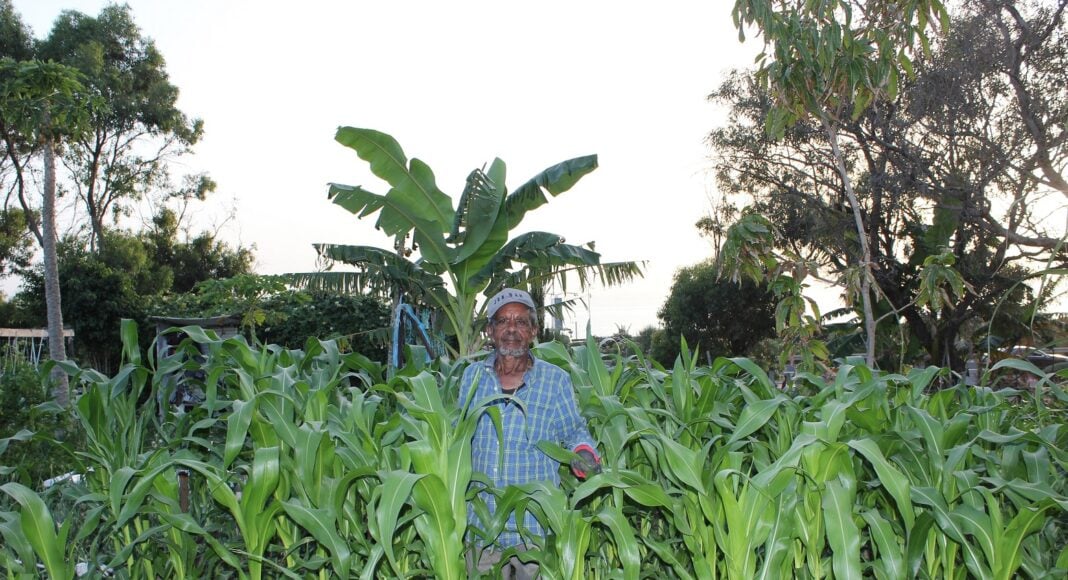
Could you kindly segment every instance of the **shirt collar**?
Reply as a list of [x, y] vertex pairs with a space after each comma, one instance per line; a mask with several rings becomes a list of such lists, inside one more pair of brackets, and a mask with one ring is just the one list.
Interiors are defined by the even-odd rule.
[[[497, 352], [495, 350], [490, 352], [488, 356], [481, 361], [483, 365], [489, 368], [493, 368], [497, 356]], [[529, 371], [533, 370], [536, 364], [537, 360], [533, 355], [532, 351], [528, 351], [527, 356], [531, 359], [531, 364]]]

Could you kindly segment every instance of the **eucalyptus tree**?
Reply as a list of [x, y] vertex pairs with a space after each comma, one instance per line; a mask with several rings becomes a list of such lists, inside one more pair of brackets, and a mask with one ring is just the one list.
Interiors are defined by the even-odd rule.
[[[975, 7], [954, 12], [948, 34], [932, 47], [932, 54], [912, 64], [916, 78], [901, 81], [894, 97], [838, 123], [839, 150], [861, 206], [866, 235], [871, 241], [872, 281], [878, 297], [874, 314], [908, 323], [904, 337], [891, 325], [880, 328], [878, 345], [895, 345], [911, 358], [926, 354], [932, 361], [958, 369], [979, 336], [988, 331], [1007, 338], [1027, 331], [1019, 322], [1050, 298], [1049, 286], [1031, 297], [1023, 281], [1033, 276], [1034, 263], [1064, 266], [1063, 221], [1043, 220], [1058, 204], [1047, 199], [1055, 187], [1042, 173], [1033, 142], [1034, 133], [1058, 136], [1042, 154], [1062, 165], [1068, 156], [1058, 120], [1068, 108], [1068, 74], [1063, 21], [1054, 9], [1020, 11], [1025, 29], [1044, 30], [1045, 43], [1036, 44], [1018, 82], [1042, 94], [1044, 117], [1028, 117], [1020, 113], [1010, 67], [1004, 64], [1012, 51], [986, 10]], [[845, 184], [818, 119], [803, 120], [785, 129], [780, 140], [759, 132], [774, 104], [774, 96], [748, 73], [730, 75], [711, 97], [731, 108], [731, 123], [711, 133], [720, 191], [754, 199], [753, 210], [770, 218], [780, 236], [769, 242], [817, 270], [841, 277], [852, 270], [860, 255]], [[880, 354], [884, 362], [901, 354], [883, 348]], [[948, 281], [951, 291], [938, 289]]]
[[1034, 179], [1068, 197], [1068, 166], [1064, 163], [1068, 152], [1068, 127], [1065, 123], [1068, 107], [1063, 90], [1056, 90], [1056, 78], [1050, 76], [1049, 71], [1063, 70], [1068, 66], [1065, 16], [1068, 0], [1022, 2], [1017, 0], [981, 0], [972, 7], [990, 27], [989, 32], [996, 36], [998, 48], [996, 64], [1010, 91], [1012, 107], [1026, 129], [1026, 139], [1020, 143], [1028, 155], [1025, 170], [1031, 171]]
[[331, 184], [328, 193], [333, 202], [361, 218], [378, 214], [375, 226], [394, 239], [393, 249], [325, 243], [315, 246], [322, 257], [356, 266], [358, 271], [296, 275], [293, 280], [303, 284], [357, 287], [384, 292], [399, 292], [435, 310], [440, 319], [439, 330], [455, 340], [454, 353], [462, 356], [476, 352], [483, 343], [480, 334], [484, 298], [505, 287], [527, 287], [551, 282], [566, 286], [569, 275], [574, 276], [583, 288], [596, 281], [609, 285], [622, 283], [641, 275], [641, 264], [633, 262], [602, 263], [592, 244], [570, 245], [558, 234], [536, 231], [511, 235], [527, 214], [568, 189], [597, 167], [597, 156], [574, 157], [544, 170], [511, 192], [505, 187], [506, 164], [497, 158], [485, 169], [472, 170], [454, 209], [451, 198], [438, 188], [432, 169], [417, 157], [409, 160], [394, 137], [369, 129], [341, 127], [335, 139], [369, 163], [371, 171], [391, 187], [387, 194], [377, 194], [358, 186]]
[[873, 313], [871, 243], [864, 221], [863, 212], [839, 147], [838, 133], [841, 120], [857, 116], [875, 101], [896, 95], [901, 69], [909, 70], [916, 42], [928, 45], [927, 33], [932, 24], [946, 19], [945, 7], [937, 0], [838, 0], [800, 3], [789, 0], [736, 0], [732, 13], [742, 40], [747, 26], [756, 26], [764, 37], [765, 47], [759, 58], [757, 76], [770, 90], [774, 104], [766, 119], [766, 129], [771, 135], [782, 136], [786, 127], [810, 116], [818, 120], [832, 149], [834, 165], [840, 174], [856, 230], [860, 256], [850, 277], [858, 282], [867, 339], [867, 361], [873, 365], [875, 355], [876, 323]]
[[18, 14], [14, 9], [10, 0], [0, 0], [0, 57], [7, 57], [17, 61], [30, 59], [33, 57], [34, 43], [31, 31], [22, 21]]
[[128, 6], [115, 4], [104, 7], [96, 18], [70, 9], [57, 18], [48, 37], [39, 43], [38, 57], [73, 66], [83, 74], [85, 86], [101, 99], [103, 105], [94, 110], [90, 119], [90, 129], [64, 149], [63, 161], [70, 173], [70, 182], [89, 219], [90, 245], [94, 250], [106, 242], [105, 231], [109, 218], [130, 212], [130, 203], [150, 194], [203, 199], [215, 184], [204, 176], [198, 176], [177, 187], [170, 183], [169, 162], [188, 151], [201, 137], [204, 125], [200, 119], [189, 120], [176, 106], [179, 91], [169, 80], [164, 59], [152, 40], [143, 35], [133, 19]]

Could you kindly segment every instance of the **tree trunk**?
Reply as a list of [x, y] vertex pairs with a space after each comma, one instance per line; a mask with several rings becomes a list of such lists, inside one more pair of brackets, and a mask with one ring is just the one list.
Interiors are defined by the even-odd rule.
[[867, 232], [864, 225], [859, 202], [856, 196], [842, 155], [839, 146], [836, 129], [830, 122], [825, 114], [821, 114], [820, 119], [829, 139], [836, 165], [843, 181], [844, 187], [852, 209], [856, 228], [862, 251], [862, 259], [861, 294], [866, 334], [866, 364], [873, 369], [875, 361], [876, 328], [871, 299], [872, 263], [871, 254]]
[[[46, 135], [43, 146], [44, 175], [44, 185], [41, 221], [43, 238], [42, 243], [48, 331], [49, 357], [55, 361], [67, 360], [61, 307], [61, 298], [58, 269], [56, 229], [56, 173], [54, 145], [50, 136]], [[52, 373], [54, 388], [53, 392], [56, 403], [65, 408], [70, 404], [70, 393], [67, 374], [55, 367]]]

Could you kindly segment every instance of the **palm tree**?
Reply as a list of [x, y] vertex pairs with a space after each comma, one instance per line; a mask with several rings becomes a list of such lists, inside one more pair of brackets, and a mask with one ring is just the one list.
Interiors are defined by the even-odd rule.
[[419, 159], [408, 160], [398, 142], [389, 135], [369, 129], [341, 127], [335, 140], [355, 150], [359, 157], [368, 162], [373, 173], [392, 187], [384, 196], [357, 186], [330, 184], [329, 195], [334, 202], [361, 218], [378, 213], [377, 227], [394, 238], [394, 249], [319, 243], [316, 247], [321, 256], [358, 267], [357, 272], [326, 272], [294, 275], [297, 284], [344, 289], [356, 288], [407, 296], [409, 300], [432, 308], [441, 322], [436, 330], [454, 339], [452, 355], [466, 356], [480, 349], [485, 298], [506, 287], [528, 287], [549, 284], [566, 286], [569, 274], [576, 276], [582, 289], [597, 281], [611, 286], [640, 277], [642, 264], [633, 262], [603, 263], [591, 243], [581, 246], [568, 244], [557, 234], [536, 231], [510, 236], [528, 212], [568, 189], [597, 166], [596, 155], [570, 159], [546, 169], [510, 193], [505, 187], [506, 163], [496, 158], [487, 170], [476, 169], [470, 173], [455, 209], [450, 197], [437, 188], [432, 170]]
[[[60, 289], [56, 250], [55, 206], [57, 193], [55, 158], [57, 148], [83, 131], [89, 110], [98, 105], [86, 92], [75, 69], [51, 62], [0, 59], [0, 137], [3, 141], [3, 156], [10, 161], [15, 177], [14, 191], [27, 217], [27, 224], [41, 246], [44, 272], [49, 355], [54, 362], [66, 360]], [[42, 158], [43, 183], [39, 225], [34, 217], [37, 208], [29, 201], [29, 180], [25, 174], [30, 158], [39, 154]], [[58, 405], [68, 406], [70, 393], [67, 377], [58, 367], [53, 370], [54, 396]]]

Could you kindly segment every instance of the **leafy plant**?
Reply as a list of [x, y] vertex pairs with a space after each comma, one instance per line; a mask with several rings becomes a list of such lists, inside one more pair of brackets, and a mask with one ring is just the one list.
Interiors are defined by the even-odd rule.
[[[9, 467], [0, 470], [0, 474], [13, 481], [32, 487], [43, 481], [68, 473], [76, 464], [68, 453], [56, 453], [52, 439], [62, 439], [75, 450], [81, 445], [80, 433], [72, 423], [70, 415], [48, 404], [48, 378], [18, 353], [8, 351], [4, 354], [5, 364], [0, 376], [0, 460]], [[31, 433], [44, 433], [48, 438], [33, 438]]]
[[[843, 362], [832, 379], [800, 372], [791, 392], [780, 391], [757, 365], [745, 358], [718, 358], [708, 367], [684, 344], [671, 370], [647, 359], [637, 347], [605, 354], [593, 340], [571, 349], [555, 342], [538, 345], [535, 354], [569, 371], [603, 457], [603, 472], [583, 481], [564, 474], [560, 488], [537, 483], [494, 490], [498, 509], [491, 518], [477, 492], [484, 476], [471, 471], [469, 449], [472, 424], [479, 413], [496, 413], [491, 401], [456, 401], [465, 361], [424, 363], [419, 353], [387, 380], [382, 364], [342, 350], [332, 341], [309, 340], [300, 350], [248, 344], [241, 336], [224, 340], [191, 326], [175, 354], [160, 360], [141, 355], [132, 323], [124, 327], [124, 365], [114, 377], [63, 365], [83, 393], [72, 410], [88, 443], [77, 456], [81, 479], [44, 494], [12, 482], [0, 487], [0, 572], [25, 577], [43, 567], [53, 577], [69, 577], [76, 565], [126, 578], [464, 577], [463, 556], [471, 539], [495, 537], [509, 515], [533, 514], [550, 533], [545, 537], [526, 536], [531, 549], [515, 555], [538, 563], [545, 578], [993, 577], [1061, 578], [1068, 569], [1068, 506], [1064, 374], [1043, 373], [1027, 361], [1004, 360], [993, 369], [1040, 373], [1037, 393], [962, 386], [930, 391], [949, 372], [934, 367], [889, 375]], [[202, 390], [204, 400], [181, 408], [171, 406], [166, 395], [176, 373]], [[544, 442], [538, 448], [561, 462], [562, 475], [573, 454]], [[2, 441], [10, 446], [22, 446], [31, 435]], [[469, 525], [467, 509], [484, 517]]]
[[483, 342], [476, 321], [486, 305], [478, 304], [480, 295], [489, 296], [506, 287], [523, 287], [555, 283], [566, 287], [568, 274], [576, 274], [582, 287], [597, 279], [611, 286], [640, 276], [640, 265], [633, 262], [601, 263], [592, 242], [581, 246], [566, 243], [560, 235], [538, 231], [511, 235], [527, 214], [568, 189], [597, 167], [596, 155], [571, 159], [548, 168], [511, 192], [505, 187], [506, 165], [496, 158], [487, 169], [472, 170], [454, 209], [451, 198], [439, 189], [430, 166], [415, 158], [409, 160], [395, 139], [381, 132], [344, 126], [337, 131], [336, 141], [354, 150], [390, 188], [384, 196], [357, 186], [332, 184], [328, 193], [333, 202], [361, 218], [378, 214], [375, 226], [394, 239], [394, 249], [332, 244], [317, 244], [321, 256], [359, 267], [356, 273], [329, 272], [294, 276], [299, 283], [338, 288], [361, 287], [392, 294], [398, 291], [436, 310], [441, 317], [439, 330], [455, 339], [455, 354], [468, 355], [478, 350]]

